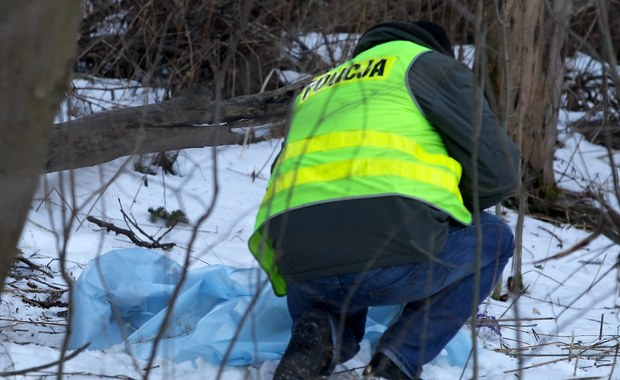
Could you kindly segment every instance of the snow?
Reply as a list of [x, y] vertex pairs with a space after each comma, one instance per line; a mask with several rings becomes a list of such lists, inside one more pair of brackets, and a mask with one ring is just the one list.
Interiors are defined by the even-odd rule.
[[[124, 236], [107, 233], [85, 219], [89, 215], [127, 229], [124, 213], [149, 235], [177, 245], [165, 255], [181, 263], [189, 253], [191, 268], [214, 264], [253, 268], [256, 264], [246, 246], [267, 183], [270, 164], [281, 141], [275, 140], [246, 146], [231, 146], [182, 150], [174, 166], [176, 175], [166, 174], [154, 166], [155, 176], [134, 171], [134, 158], [122, 158], [102, 165], [42, 176], [19, 246], [25, 259], [17, 263], [0, 302], [0, 371], [8, 372], [50, 363], [59, 359], [64, 336], [67, 295], [61, 273], [61, 253], [65, 255], [66, 275], [75, 280], [88, 261], [112, 249], [135, 246]], [[588, 245], [560, 259], [545, 260], [585, 239], [590, 233], [572, 226], [526, 217], [523, 237], [525, 294], [516, 300], [512, 295], [506, 302], [490, 300], [481, 305], [479, 312], [496, 321], [500, 328], [501, 337], [488, 326], [478, 329], [478, 377], [486, 379], [515, 379], [521, 366], [523, 378], [548, 379], [591, 378], [620, 378], [620, 366], [615, 359], [619, 342], [617, 247], [605, 237], [598, 237]], [[563, 113], [558, 128], [562, 145], [556, 153], [557, 182], [565, 189], [582, 190], [592, 187], [609, 191], [613, 189], [608, 155], [604, 149], [590, 143], [566, 126], [580, 114]], [[106, 378], [142, 378], [146, 362], [134, 358], [120, 347], [104, 350], [87, 350], [64, 364], [64, 379]], [[157, 359], [151, 372], [151, 379], [215, 379], [220, 371], [218, 366], [201, 361], [178, 363]], [[257, 367], [222, 367], [222, 379], [270, 379], [277, 362], [269, 361]], [[464, 370], [439, 360], [424, 367], [425, 379], [456, 379], [472, 377], [471, 364]], [[190, 223], [178, 225], [169, 232], [161, 221], [151, 221], [148, 209], [160, 206], [169, 211], [180, 209], [186, 213]], [[371, 353], [366, 339], [358, 356], [337, 369], [332, 378], [358, 378]], [[57, 367], [53, 366], [10, 378], [56, 377]], [[140, 104], [148, 93], [140, 89], [124, 104]], [[518, 217], [513, 211], [504, 210], [507, 222], [514, 228]], [[513, 354], [518, 351], [523, 354], [521, 363]], [[60, 304], [52, 303], [52, 295], [59, 297]], [[505, 279], [510, 275], [511, 267], [505, 270]]]
[[328, 34], [320, 33], [309, 33], [299, 37], [299, 39], [288, 52], [291, 56], [301, 57], [305, 51], [310, 51], [316, 54], [328, 64], [333, 64], [340, 63], [352, 50], [356, 42], [360, 36], [355, 34], [343, 33]]

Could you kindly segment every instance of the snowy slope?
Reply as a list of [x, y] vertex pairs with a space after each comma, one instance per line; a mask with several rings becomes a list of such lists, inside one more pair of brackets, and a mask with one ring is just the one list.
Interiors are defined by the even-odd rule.
[[[67, 271], [75, 279], [88, 261], [100, 254], [115, 248], [133, 246], [126, 237], [107, 233], [84, 219], [88, 214], [126, 228], [120, 206], [148, 233], [158, 237], [166, 228], [162, 224], [149, 221], [148, 207], [165, 206], [168, 210], [183, 209], [187, 214], [191, 224], [178, 226], [163, 238], [161, 242], [174, 242], [179, 245], [167, 254], [182, 263], [190, 243], [191, 231], [197, 221], [214, 205], [214, 210], [198, 228], [199, 232], [191, 250], [192, 267], [218, 263], [243, 267], [255, 265], [246, 247], [254, 216], [266, 185], [267, 173], [264, 169], [279, 141], [272, 141], [244, 147], [223, 147], [216, 149], [193, 149], [182, 152], [176, 166], [179, 175], [161, 174], [148, 176], [135, 172], [130, 160], [122, 159], [100, 166], [76, 170], [73, 176], [74, 186], [69, 185], [71, 179], [68, 172], [45, 175], [36, 197], [20, 245], [26, 259], [56, 273], [55, 277], [38, 276], [39, 281], [10, 279], [18, 287], [26, 290], [65, 288], [58, 274], [58, 251], [63, 248], [64, 227], [69, 217], [65, 205], [78, 210], [74, 221], [68, 229], [70, 238], [67, 247]], [[512, 378], [520, 363], [506, 354], [520, 348], [526, 356], [522, 364], [527, 378], [550, 379], [610, 375], [618, 334], [617, 299], [617, 273], [613, 266], [618, 256], [618, 250], [604, 238], [599, 238], [587, 247], [563, 259], [537, 263], [586, 237], [587, 233], [570, 226], [559, 226], [528, 218], [524, 237], [526, 294], [519, 300], [510, 299], [506, 302], [491, 301], [480, 310], [499, 321], [502, 337], [485, 327], [481, 329], [480, 377], [495, 379]], [[42, 308], [25, 303], [16, 290], [10, 286], [2, 301], [2, 370], [7, 371], [46, 363], [58, 357], [63, 335], [63, 307]], [[82, 378], [96, 375], [139, 377], [142, 364], [117, 348], [107, 351], [89, 351], [66, 363], [67, 378]], [[216, 377], [217, 368], [211, 364], [158, 362], [154, 377], [192, 379]], [[224, 379], [268, 377], [276, 363], [267, 362], [260, 368], [226, 368]], [[459, 379], [462, 369], [436, 365], [425, 367], [425, 376], [432, 379]], [[370, 354], [367, 346], [346, 368], [362, 366]], [[47, 293], [29, 292], [26, 297], [43, 300]], [[522, 319], [517, 337], [516, 304]], [[513, 226], [516, 216], [510, 210], [506, 216]], [[17, 263], [22, 273], [33, 273], [22, 263]], [[213, 203], [214, 185], [217, 181], [218, 190]], [[42, 375], [53, 373], [53, 369], [36, 373]], [[215, 156], [217, 171], [213, 170]]]
[[[246, 246], [258, 207], [267, 183], [269, 166], [281, 141], [276, 140], [253, 145], [184, 150], [174, 165], [176, 175], [165, 174], [157, 167], [153, 176], [134, 171], [135, 158], [123, 158], [103, 165], [42, 176], [19, 247], [23, 254], [7, 284], [0, 306], [0, 372], [11, 372], [49, 363], [59, 359], [66, 325], [67, 287], [62, 277], [60, 257], [65, 257], [65, 274], [74, 281], [89, 260], [113, 249], [134, 246], [126, 236], [106, 232], [86, 219], [89, 215], [124, 229], [130, 225], [122, 213], [146, 233], [138, 237], [148, 241], [148, 236], [177, 244], [167, 255], [181, 264], [189, 254], [190, 268], [219, 264], [251, 268], [256, 265]], [[524, 237], [524, 280], [527, 290], [521, 298], [487, 302], [479, 308], [489, 325], [479, 329], [479, 379], [515, 379], [521, 366], [523, 378], [544, 379], [601, 378], [620, 379], [620, 365], [615, 360], [619, 343], [617, 247], [601, 236], [587, 246], [561, 259], [543, 260], [582, 241], [589, 233], [569, 225], [559, 225], [526, 217]], [[565, 127], [566, 122], [581, 116], [564, 112], [559, 129], [562, 148], [557, 151], [555, 167], [562, 187], [579, 190], [592, 185], [608, 190], [612, 189], [611, 171], [606, 152]], [[85, 351], [64, 364], [64, 378], [142, 378], [146, 363], [127, 354], [121, 346], [102, 351]], [[221, 368], [203, 361], [175, 363], [158, 359], [151, 373], [153, 379], [215, 379]], [[222, 379], [269, 379], [277, 362], [267, 362], [258, 367], [225, 367], [222, 372]], [[423, 368], [426, 379], [458, 379], [471, 377], [471, 367], [461, 369], [440, 361]], [[190, 223], [178, 225], [168, 233], [163, 221], [151, 221], [148, 209], [162, 206], [169, 211], [180, 209], [187, 214]], [[369, 344], [365, 340], [359, 355], [338, 369], [333, 378], [356, 378], [370, 356]], [[162, 95], [136, 89], [124, 98], [124, 106], [157, 100]], [[56, 377], [57, 367], [53, 366], [10, 378]], [[507, 220], [514, 228], [517, 219], [514, 212], [505, 210]], [[93, 100], [110, 93], [86, 94]], [[514, 355], [521, 352], [521, 363]], [[505, 279], [511, 274], [507, 267]]]

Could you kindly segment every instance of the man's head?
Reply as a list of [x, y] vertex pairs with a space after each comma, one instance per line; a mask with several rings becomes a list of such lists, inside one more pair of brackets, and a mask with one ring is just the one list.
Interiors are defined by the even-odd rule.
[[412, 22], [393, 21], [376, 24], [365, 32], [360, 39], [353, 52], [354, 56], [379, 44], [394, 40], [413, 40], [431, 49], [450, 56], [454, 57], [453, 49], [448, 36], [443, 27], [436, 23], [424, 20]]

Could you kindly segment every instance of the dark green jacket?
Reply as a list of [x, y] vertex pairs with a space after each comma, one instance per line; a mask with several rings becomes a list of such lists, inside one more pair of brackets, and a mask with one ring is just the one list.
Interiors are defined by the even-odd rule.
[[[277, 252], [280, 271], [287, 281], [301, 281], [319, 277], [362, 271], [377, 267], [405, 264], [428, 259], [445, 245], [450, 220], [448, 215], [422, 202], [394, 196], [327, 203], [298, 209], [277, 217], [270, 222], [269, 233]], [[462, 165], [463, 171], [459, 187], [466, 207], [472, 211], [474, 202], [474, 167], [477, 167], [479, 209], [485, 209], [499, 202], [516, 187], [518, 176], [519, 151], [500, 126], [486, 101], [483, 102], [480, 136], [477, 142], [477, 160], [473, 162], [472, 121], [474, 103], [473, 94], [474, 77], [471, 70], [453, 58], [453, 53], [445, 50], [426, 32], [411, 24], [389, 23], [372, 29], [362, 36], [354, 51], [354, 56], [379, 44], [395, 40], [406, 40], [434, 49], [418, 57], [411, 66], [408, 75], [412, 98], [441, 136], [448, 154]]]

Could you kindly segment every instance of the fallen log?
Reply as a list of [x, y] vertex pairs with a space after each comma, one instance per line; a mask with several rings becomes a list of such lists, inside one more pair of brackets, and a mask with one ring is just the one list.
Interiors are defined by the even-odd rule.
[[53, 125], [53, 130], [44, 171], [51, 172], [90, 166], [106, 162], [125, 156], [180, 149], [256, 142], [265, 139], [265, 134], [246, 134], [247, 130], [239, 130], [239, 128], [252, 128], [271, 123], [282, 123], [286, 118], [293, 96], [306, 82], [299, 82], [276, 90], [219, 101], [214, 101], [207, 96], [194, 94], [180, 96], [160, 103], [112, 110]]

